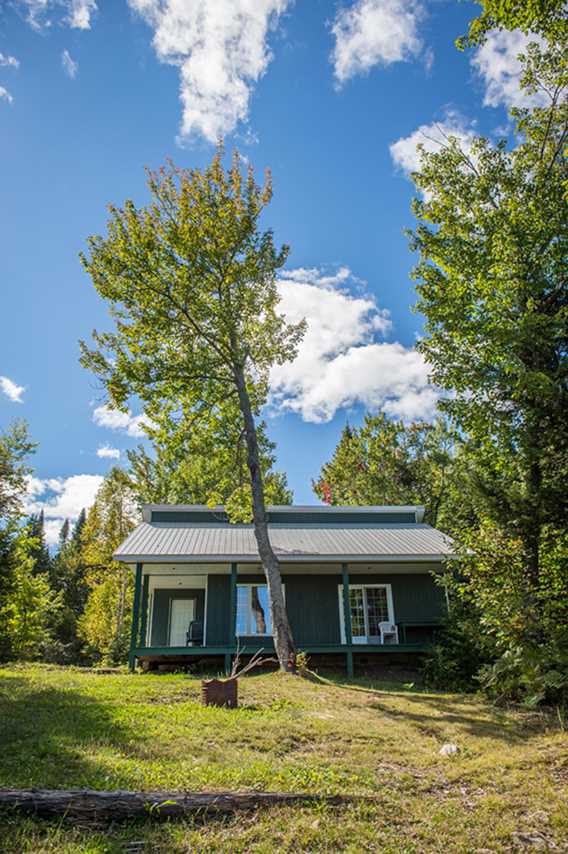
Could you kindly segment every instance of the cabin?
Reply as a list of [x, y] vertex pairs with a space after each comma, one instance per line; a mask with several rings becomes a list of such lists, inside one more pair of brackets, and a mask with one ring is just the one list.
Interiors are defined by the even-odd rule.
[[[270, 541], [280, 562], [287, 610], [297, 649], [313, 657], [341, 657], [350, 676], [359, 660], [367, 664], [375, 656], [415, 655], [426, 651], [446, 612], [444, 590], [434, 579], [452, 553], [452, 540], [423, 521], [423, 506], [270, 506], [267, 511]], [[223, 507], [148, 504], [143, 507], [143, 521], [116, 550], [115, 560], [131, 565], [136, 577], [131, 631], [130, 668], [154, 669], [163, 663], [183, 666], [205, 659], [221, 658], [227, 671], [238, 648], [243, 654], [274, 649], [267, 588], [259, 558], [252, 524], [230, 524]]]

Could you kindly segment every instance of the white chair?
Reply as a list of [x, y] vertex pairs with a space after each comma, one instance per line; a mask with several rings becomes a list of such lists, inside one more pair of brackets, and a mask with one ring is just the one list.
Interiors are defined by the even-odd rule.
[[398, 628], [395, 623], [387, 622], [379, 622], [380, 640], [381, 644], [399, 644], [398, 633]]

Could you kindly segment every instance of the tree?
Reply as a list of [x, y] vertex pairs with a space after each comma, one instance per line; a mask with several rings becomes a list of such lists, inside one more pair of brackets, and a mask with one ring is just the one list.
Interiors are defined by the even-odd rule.
[[30, 540], [30, 554], [34, 563], [34, 574], [50, 574], [52, 567], [52, 561], [46, 541], [45, 532], [45, 523], [44, 512], [42, 508], [39, 513], [31, 515], [29, 520]]
[[565, 38], [568, 25], [564, 0], [479, 0], [482, 10], [481, 15], [471, 21], [467, 36], [458, 39], [458, 47], [474, 46], [484, 42], [489, 32], [494, 29], [521, 30], [525, 33], [538, 33], [549, 39]]
[[[153, 429], [153, 456], [142, 446], [127, 452], [133, 488], [141, 502], [223, 505], [228, 507], [233, 519], [239, 518], [250, 522], [250, 482], [246, 468], [246, 450], [243, 446], [243, 430], [238, 431], [238, 418], [227, 418], [210, 419], [206, 425], [174, 422], [170, 417], [162, 419], [159, 430]], [[274, 444], [267, 439], [264, 424], [257, 424], [259, 455], [267, 504], [291, 504], [292, 496], [284, 474], [274, 470]]]
[[70, 538], [71, 532], [69, 518], [65, 518], [60, 530], [58, 541], [58, 546], [60, 550], [65, 547], [68, 543]]
[[126, 660], [129, 638], [128, 611], [132, 604], [133, 579], [127, 566], [113, 560], [113, 552], [137, 524], [139, 515], [129, 479], [124, 471], [118, 467], [112, 467], [98, 491], [94, 503], [88, 512], [81, 536], [81, 546], [80, 559], [88, 592], [84, 610], [78, 621], [78, 633], [97, 653], [113, 663]]
[[478, 137], [467, 154], [453, 138], [440, 152], [422, 152], [421, 168], [412, 176], [423, 197], [412, 204], [419, 223], [410, 240], [411, 249], [420, 253], [420, 262], [414, 271], [419, 299], [417, 308], [426, 316], [426, 334], [417, 344], [431, 367], [433, 383], [450, 393], [441, 405], [469, 443], [472, 478], [488, 518], [519, 543], [519, 562], [524, 589], [522, 614], [526, 639], [538, 643], [543, 629], [541, 585], [543, 555], [566, 524], [566, 493], [568, 430], [568, 351], [566, 258], [568, 247], [568, 225], [564, 196], [568, 167], [563, 155], [568, 133], [568, 106], [566, 100], [566, 64], [557, 44], [542, 48], [533, 43], [528, 50], [522, 84], [527, 91], [546, 90], [550, 99], [548, 107], [513, 111], [520, 140], [514, 149]]
[[294, 668], [295, 649], [285, 607], [279, 564], [268, 537], [265, 491], [256, 420], [267, 398], [269, 369], [294, 357], [305, 325], [290, 326], [279, 313], [276, 274], [286, 261], [287, 247], [276, 250], [271, 231], [260, 231], [259, 220], [273, 193], [269, 174], [262, 188], [255, 183], [251, 168], [243, 179], [238, 153], [225, 173], [220, 150], [205, 170], [179, 170], [173, 164], [149, 175], [148, 185], [153, 201], [141, 210], [128, 200], [123, 208], [112, 207], [107, 236], [89, 239], [90, 257], [81, 259], [99, 294], [109, 303], [115, 323], [115, 332], [94, 334], [95, 348], [82, 345], [82, 362], [103, 380], [113, 406], [124, 407], [132, 394], [138, 396], [151, 423], [165, 416], [205, 424], [229, 418], [237, 435], [243, 434], [246, 447], [254, 530], [267, 582], [278, 657], [282, 669]]
[[22, 512], [22, 501], [26, 491], [26, 478], [32, 473], [25, 460], [34, 452], [36, 446], [30, 439], [26, 422], [16, 420], [10, 428], [0, 435], [0, 528]]
[[51, 628], [61, 606], [61, 597], [52, 591], [46, 574], [35, 572], [35, 560], [33, 552], [37, 545], [28, 527], [21, 530], [16, 539], [11, 557], [13, 564], [10, 594], [0, 611], [0, 620], [5, 626], [11, 654], [17, 658], [31, 659], [39, 657], [42, 647], [51, 637]]
[[455, 437], [441, 418], [434, 423], [418, 422], [409, 425], [389, 419], [383, 414], [374, 415], [367, 414], [360, 428], [346, 427], [331, 460], [323, 466], [318, 480], [313, 483], [314, 492], [327, 504], [424, 504], [426, 508], [426, 519], [436, 526], [448, 491], [454, 459]]

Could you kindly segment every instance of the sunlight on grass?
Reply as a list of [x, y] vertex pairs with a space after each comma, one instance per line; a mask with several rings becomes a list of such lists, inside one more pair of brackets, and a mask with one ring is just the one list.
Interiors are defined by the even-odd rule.
[[[146, 851], [344, 851], [419, 852], [510, 851], [518, 833], [541, 833], [545, 844], [562, 847], [568, 840], [568, 741], [554, 716], [498, 710], [473, 697], [428, 692], [401, 685], [361, 679], [346, 683], [344, 679], [305, 680], [276, 673], [251, 676], [240, 680], [240, 708], [231, 711], [200, 706], [200, 679], [181, 675], [104, 674], [39, 666], [0, 668], [0, 737], [5, 748], [0, 755], [0, 786], [218, 790], [225, 789], [254, 789], [360, 795], [370, 799], [340, 808], [294, 807], [201, 822], [124, 825], [98, 832], [5, 815], [0, 826], [0, 852], [121, 852], [128, 840], [146, 840]], [[440, 746], [450, 740], [461, 749], [449, 759], [439, 755]]]

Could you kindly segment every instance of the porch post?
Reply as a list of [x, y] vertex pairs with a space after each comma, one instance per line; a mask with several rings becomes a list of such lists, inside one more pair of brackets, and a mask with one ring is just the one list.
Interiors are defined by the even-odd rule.
[[140, 604], [142, 580], [142, 563], [137, 563], [136, 567], [134, 597], [133, 606], [129, 659], [129, 670], [134, 673], [136, 660], [135, 651], [137, 642], [139, 621]]
[[353, 652], [351, 648], [352, 644], [352, 637], [351, 614], [349, 591], [349, 583], [348, 564], [342, 563], [343, 607], [345, 643], [349, 647], [346, 653], [347, 675], [351, 678], [354, 674]]
[[[229, 646], [232, 647], [236, 644], [236, 620], [237, 598], [237, 563], [233, 562], [231, 565], [230, 592], [230, 611]], [[225, 669], [227, 674], [230, 673], [232, 662], [232, 657], [230, 653], [226, 653], [225, 658]]]
[[146, 646], [146, 634], [147, 626], [148, 608], [149, 586], [149, 575], [144, 573], [143, 578], [142, 592], [141, 609], [141, 618], [140, 623], [139, 646]]

